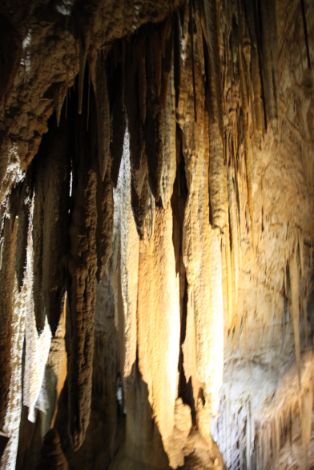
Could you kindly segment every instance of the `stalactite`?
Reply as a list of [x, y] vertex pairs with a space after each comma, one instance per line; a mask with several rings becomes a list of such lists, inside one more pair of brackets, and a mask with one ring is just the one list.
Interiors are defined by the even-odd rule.
[[34, 163], [33, 173], [36, 180], [34, 186], [35, 202], [33, 226], [34, 260], [34, 297], [37, 328], [39, 332], [43, 329], [46, 316], [53, 332], [57, 326], [62, 309], [62, 300], [65, 288], [65, 259], [69, 244], [67, 231], [68, 227], [69, 194], [70, 176], [70, 167], [68, 151], [67, 127], [63, 120], [61, 127], [57, 128], [53, 122], [49, 132], [43, 140], [38, 156]]
[[[5, 363], [10, 375], [8, 384], [9, 388], [7, 396], [7, 406], [4, 408], [5, 412], [1, 426], [1, 432], [7, 437], [8, 441], [0, 458], [0, 468], [5, 468], [9, 470], [15, 469], [15, 465], [17, 452], [22, 402], [22, 385], [21, 381], [22, 375], [22, 358], [24, 337], [25, 319], [25, 311], [23, 303], [25, 288], [17, 286], [15, 281], [14, 291], [11, 293], [14, 294], [14, 303], [13, 307], [11, 329], [12, 329], [10, 357], [14, 367], [8, 368], [9, 363]], [[5, 379], [1, 382], [5, 385]]]
[[194, 37], [196, 27], [194, 15], [194, 11], [193, 0], [190, 0], [189, 5], [189, 30], [191, 49], [191, 57], [192, 77], [193, 95], [194, 115], [194, 119], [196, 123], [197, 121], [197, 102], [196, 89], [195, 68]]
[[[116, 180], [115, 171], [119, 168], [121, 157], [122, 156], [112, 151], [113, 142], [117, 145], [116, 139], [117, 129], [116, 130], [115, 114], [113, 114], [113, 123], [111, 123], [111, 112], [114, 113], [110, 108], [110, 102], [108, 94], [107, 67], [107, 59], [102, 53], [96, 57], [94, 66], [95, 70], [91, 70], [91, 77], [95, 94], [95, 100], [93, 96], [89, 99], [90, 117], [90, 121], [89, 125], [92, 130], [95, 125], [95, 116], [96, 114], [97, 132], [98, 166], [97, 177], [97, 261], [98, 266], [97, 277], [99, 281], [102, 278], [106, 269], [112, 248], [113, 208], [113, 186]], [[121, 97], [115, 96], [115, 100], [121, 100]], [[119, 115], [118, 120], [119, 125], [121, 121], [121, 117]], [[119, 111], [123, 118], [123, 113], [120, 108]]]
[[70, 315], [69, 334], [71, 338], [69, 346], [70, 350], [69, 365], [69, 388], [70, 432], [73, 446], [76, 450], [82, 445], [90, 416], [94, 338], [94, 315], [96, 288], [97, 254], [96, 244], [97, 224], [97, 174], [95, 168], [97, 164], [97, 145], [95, 145], [95, 125], [87, 131], [83, 113], [82, 117], [76, 117], [76, 142], [73, 160], [73, 206], [70, 233]]
[[[14, 298], [15, 305], [12, 323], [14, 330], [12, 338], [11, 353], [15, 366], [10, 379], [9, 401], [5, 421], [5, 428], [10, 436], [9, 442], [2, 457], [2, 464], [9, 468], [15, 468], [22, 406], [22, 368], [24, 372], [23, 383], [23, 404], [28, 407], [28, 419], [34, 422], [36, 418], [36, 408], [46, 411], [45, 406], [40, 397], [50, 345], [51, 334], [48, 319], [53, 327], [57, 325], [62, 306], [62, 294], [64, 287], [64, 254], [67, 247], [66, 236], [69, 186], [68, 169], [64, 129], [57, 130], [54, 126], [42, 146], [42, 165], [35, 171], [33, 166], [19, 190], [23, 204], [18, 213], [18, 247], [15, 264], [17, 277]], [[34, 274], [37, 274], [38, 289], [42, 291], [38, 307], [44, 310], [42, 325], [38, 334], [35, 318], [35, 309]], [[34, 234], [36, 232], [35, 240], [39, 245], [39, 251], [43, 254], [45, 263], [38, 276], [38, 270], [34, 271], [34, 254], [33, 250]], [[39, 184], [35, 185], [35, 193], [31, 196], [30, 186], [35, 174], [40, 174], [45, 184], [45, 192]], [[24, 364], [22, 365], [23, 347], [24, 337], [25, 343]], [[47, 160], [51, 163], [49, 167], [49, 179], [47, 172]], [[35, 232], [34, 219], [37, 224]], [[37, 231], [41, 222], [43, 226]], [[60, 265], [55, 262], [61, 260]]]
[[266, 114], [263, 90], [263, 83], [261, 82], [262, 70], [261, 72], [262, 63], [260, 54], [261, 53], [257, 35], [258, 33], [258, 27], [256, 26], [257, 16], [255, 3], [245, 0], [244, 3], [244, 9], [250, 40], [250, 44], [246, 44], [246, 50], [243, 50], [246, 63], [250, 58], [250, 62], [245, 65], [251, 69], [251, 79], [252, 95], [253, 99], [252, 104], [252, 116], [254, 117], [255, 131], [262, 132], [265, 130], [267, 117]]
[[[251, 111], [250, 102], [251, 95], [250, 90], [250, 66], [248, 54], [245, 50], [244, 45], [247, 48], [251, 46], [244, 43], [248, 40], [245, 22], [239, 13], [239, 33], [243, 40], [238, 45], [237, 57], [239, 70], [239, 88], [240, 108], [238, 117], [237, 130], [237, 153], [240, 153], [242, 144], [244, 145], [245, 176], [247, 193], [247, 203], [250, 220], [249, 229], [251, 236], [251, 242], [254, 250], [255, 248], [256, 240], [254, 220], [254, 211], [253, 190], [252, 186], [253, 178], [253, 160], [252, 147], [253, 145], [252, 134], [261, 130], [261, 112], [259, 108], [259, 103], [258, 98], [256, 104], [256, 110]], [[258, 75], [257, 80], [256, 89], [259, 90], [260, 78]], [[251, 117], [251, 113], [256, 117], [256, 123]], [[242, 155], [237, 155], [238, 160]], [[255, 129], [254, 124], [258, 124]]]
[[[208, 119], [202, 98], [204, 92], [203, 79], [204, 64], [203, 62], [202, 33], [198, 15], [196, 18], [195, 42], [198, 46], [195, 50], [195, 70], [198, 122], [194, 121], [193, 103], [194, 99], [188, 88], [191, 81], [191, 51], [188, 47], [185, 60], [182, 64], [181, 74], [182, 83], [180, 91], [178, 110], [179, 123], [182, 127], [183, 137], [183, 150], [187, 180], [188, 196], [185, 211], [184, 222], [183, 257], [187, 275], [188, 291], [187, 335], [183, 346], [184, 360], [184, 366], [187, 382], [192, 379], [195, 403], [197, 403], [202, 395], [211, 412], [215, 412], [217, 406], [218, 394], [222, 379], [223, 325], [223, 304], [221, 260], [221, 242], [219, 232], [210, 226], [209, 220], [208, 193], [208, 168], [209, 162]], [[183, 37], [188, 31], [188, 18], [183, 26]], [[206, 290], [201, 287], [207, 285]], [[204, 311], [208, 312], [205, 317]]]
[[[259, 129], [261, 121], [260, 98], [262, 98], [264, 109], [264, 115], [266, 126], [277, 117], [276, 74], [276, 10], [273, 3], [268, 1], [264, 2], [259, 1], [255, 3], [254, 2], [244, 1], [245, 11], [253, 49], [252, 64], [252, 73], [253, 71], [252, 81], [256, 103], [256, 119]], [[259, 64], [257, 67], [257, 55]]]
[[303, 277], [305, 274], [305, 269], [306, 269], [305, 265], [306, 261], [305, 254], [304, 240], [301, 235], [302, 234], [298, 233], [298, 255], [300, 262], [299, 269], [300, 267], [300, 275]]
[[170, 58], [169, 73], [167, 80], [165, 95], [165, 102], [160, 117], [161, 152], [162, 165], [160, 183], [160, 196], [163, 207], [167, 207], [169, 203], [172, 194], [176, 170], [176, 126], [175, 103], [174, 72], [173, 42], [165, 46], [171, 50]]
[[30, 212], [31, 190], [30, 177], [31, 173], [29, 171], [20, 187], [19, 195], [22, 201], [23, 201], [20, 205], [18, 215], [17, 249], [16, 256], [16, 261], [15, 263], [17, 287], [20, 292], [23, 284], [24, 274], [26, 264], [27, 250], [28, 238], [29, 226]]
[[245, 163], [246, 177], [247, 197], [247, 201], [250, 220], [250, 224], [249, 228], [251, 235], [251, 242], [254, 250], [256, 243], [256, 239], [254, 221], [254, 211], [253, 190], [252, 186], [253, 176], [253, 163], [252, 146], [252, 142], [248, 133], [246, 131], [245, 140]]
[[[18, 224], [16, 219], [16, 215], [14, 212], [10, 214], [10, 205], [9, 212], [4, 215], [3, 232], [1, 235], [2, 239], [3, 252], [0, 269], [0, 281], [2, 288], [0, 299], [1, 322], [0, 339], [0, 350], [1, 354], [0, 367], [1, 380], [0, 393], [1, 408], [0, 417], [0, 428], [3, 428], [6, 408], [8, 404], [11, 369], [10, 353], [11, 349], [12, 323], [14, 291], [14, 286], [15, 262]], [[13, 204], [13, 199], [7, 202]]]
[[[97, 258], [98, 268], [97, 275], [98, 279], [102, 278], [107, 267], [108, 261], [112, 252], [112, 240], [113, 218], [114, 207], [113, 206], [113, 185], [109, 169], [104, 181], [98, 179], [97, 188]], [[109, 167], [110, 169], [111, 164], [110, 162]]]
[[237, 202], [235, 186], [235, 178], [233, 164], [228, 169], [228, 198], [229, 212], [230, 254], [231, 261], [230, 274], [231, 280], [232, 304], [234, 309], [237, 310], [238, 294], [239, 281], [240, 263], [240, 253], [239, 212], [239, 208]]
[[157, 203], [166, 206], [170, 199], [175, 175], [175, 122], [173, 60], [173, 37], [171, 29], [173, 19], [169, 19], [161, 28], [155, 32], [154, 38], [150, 39], [147, 47], [146, 56], [147, 82], [146, 86], [147, 94], [147, 99], [145, 127], [146, 151], [148, 162], [148, 166], [151, 189]]
[[[33, 260], [34, 278], [33, 286], [34, 292], [34, 302], [36, 323], [37, 329], [39, 333], [43, 330], [46, 316], [43, 307], [44, 304], [42, 286], [43, 288], [43, 242], [44, 234], [43, 236], [44, 220], [44, 209], [45, 201], [44, 194], [46, 189], [46, 185], [40, 178], [36, 179], [36, 186], [34, 190], [36, 194], [34, 205], [33, 226], [33, 240], [34, 262]], [[40, 175], [40, 171], [37, 173]]]
[[203, 33], [206, 46], [204, 51], [206, 68], [206, 86], [209, 89], [204, 91], [207, 96], [207, 102], [209, 118], [209, 185], [210, 205], [211, 211], [210, 215], [211, 223], [215, 226], [219, 227], [221, 231], [224, 231], [227, 225], [227, 179], [226, 168], [224, 160], [224, 154], [222, 128], [222, 92], [220, 82], [220, 75], [219, 38], [216, 1], [212, 0], [208, 4], [205, 1], [204, 8], [204, 20]]
[[160, 182], [162, 165], [161, 154], [161, 138], [159, 130], [161, 109], [160, 97], [162, 74], [162, 31], [157, 30], [152, 32], [147, 38], [146, 69], [147, 109], [144, 129], [145, 147], [145, 152], [147, 156], [147, 161], [149, 180], [151, 190], [154, 197], [158, 201], [160, 197]]
[[108, 93], [107, 75], [106, 66], [106, 58], [103, 53], [99, 53], [96, 59], [95, 71], [92, 78], [93, 82], [93, 86], [95, 93], [95, 99], [97, 103], [96, 110], [91, 109], [91, 112], [96, 111], [97, 115], [97, 125], [98, 147], [98, 155], [99, 173], [100, 181], [104, 181], [108, 165], [110, 168], [110, 153], [111, 131], [110, 105]]
[[[156, 218], [150, 242], [140, 241], [139, 252], [138, 303], [137, 302], [138, 341], [137, 345], [138, 351], [139, 369], [148, 388], [148, 397], [160, 432], [164, 447], [170, 460], [170, 464], [173, 468], [182, 463], [182, 454], [177, 456], [172, 450], [172, 443], [171, 439], [174, 427], [174, 419], [175, 401], [177, 396], [178, 380], [179, 339], [180, 329], [179, 281], [175, 274], [175, 258], [172, 240], [172, 222], [171, 205], [166, 209], [156, 208]], [[155, 315], [147, 315], [147, 311], [152, 311]]]
[[79, 115], [82, 115], [83, 109], [84, 88], [86, 69], [88, 50], [88, 49], [85, 38], [83, 38], [82, 33], [83, 35], [82, 31], [79, 31], [80, 38], [79, 41], [79, 56], [80, 62], [79, 66], [78, 87], [78, 102], [77, 106], [78, 106], [77, 110]]
[[267, 120], [270, 121], [277, 118], [277, 102], [275, 78], [276, 74], [276, 10], [274, 7], [274, 3], [270, 0], [260, 1], [259, 5], [262, 23], [261, 27], [262, 29], [261, 33], [262, 49], [262, 61], [263, 83], [265, 97]]
[[56, 120], [57, 127], [59, 127], [61, 123], [62, 114], [64, 106], [65, 101], [67, 98], [67, 94], [68, 90], [67, 85], [63, 84], [59, 86], [55, 92], [54, 97], [54, 104]]
[[132, 90], [137, 89], [137, 72], [138, 57], [145, 53], [143, 38], [138, 38], [137, 43], [136, 41], [126, 46], [126, 59], [125, 70], [126, 76], [125, 81], [129, 84], [125, 91], [125, 101], [128, 119], [128, 127], [130, 135], [130, 153], [132, 181], [131, 188], [132, 206], [136, 223], [140, 236], [144, 237], [144, 224], [148, 209], [150, 196], [150, 190], [148, 180], [148, 174], [147, 161], [145, 157], [144, 142], [144, 130], [141, 124], [139, 105], [143, 100], [135, 99]]
[[260, 78], [260, 73], [258, 56], [258, 52], [256, 46], [252, 45], [251, 69], [252, 83], [252, 89], [253, 101], [252, 99], [253, 107], [252, 105], [253, 110], [252, 112], [254, 119], [254, 126], [257, 131], [261, 133], [265, 130], [265, 123], [266, 119], [264, 111], [263, 98], [263, 93]]
[[70, 384], [71, 396], [70, 400], [71, 414], [71, 430], [74, 448], [78, 448], [82, 444], [89, 420], [90, 411], [93, 346], [95, 287], [96, 268], [97, 264], [95, 243], [96, 227], [96, 210], [95, 206], [96, 192], [96, 176], [94, 170], [88, 170], [83, 180], [79, 181], [76, 188], [75, 205], [72, 222], [71, 247], [71, 298], [70, 302], [71, 316], [71, 346], [72, 352], [70, 360]]
[[298, 370], [299, 378], [300, 379], [301, 368], [301, 364], [300, 327], [300, 308], [299, 304], [300, 300], [300, 282], [299, 263], [297, 257], [297, 252], [295, 248], [289, 263], [290, 290], [291, 294], [291, 313], [293, 328], [294, 339], [295, 349], [295, 357]]
[[[39, 333], [37, 329], [35, 313], [35, 304], [33, 294], [33, 285], [34, 281], [33, 274], [33, 259], [34, 255], [33, 246], [33, 237], [29, 234], [28, 238], [27, 255], [27, 269], [25, 279], [25, 286], [27, 298], [25, 308], [25, 371], [23, 383], [23, 404], [28, 407], [28, 420], [34, 423], [36, 419], [35, 410], [40, 393], [44, 377], [45, 368], [47, 361], [50, 347], [51, 335], [51, 331], [49, 326], [47, 317], [44, 318], [44, 325]], [[33, 201], [33, 208], [30, 220], [29, 230], [33, 232], [33, 225], [35, 209], [35, 205]]]
[[137, 315], [139, 252], [139, 239], [132, 211], [131, 200], [131, 181], [130, 158], [130, 145], [128, 132], [126, 132], [124, 142], [123, 153], [117, 187], [115, 194], [116, 220], [115, 225], [120, 246], [120, 276], [122, 304], [121, 313], [122, 318], [118, 318], [122, 326], [118, 329], [123, 331], [122, 337], [123, 351], [121, 357], [123, 377], [127, 378], [132, 376], [132, 370], [136, 361], [137, 339]]
[[[22, 210], [26, 211], [29, 222], [27, 230], [26, 253], [26, 258], [21, 285], [15, 285], [14, 308], [12, 322], [13, 333], [11, 347], [11, 357], [15, 366], [11, 373], [10, 381], [9, 400], [6, 412], [4, 428], [10, 437], [9, 441], [4, 451], [1, 461], [1, 468], [14, 469], [16, 465], [16, 458], [18, 449], [19, 429], [23, 404], [29, 407], [29, 419], [34, 420], [35, 408], [39, 406], [38, 400], [43, 380], [44, 371], [50, 346], [50, 330], [46, 320], [45, 330], [39, 336], [37, 332], [34, 314], [33, 287], [33, 251], [32, 228], [34, 205], [34, 197], [31, 202], [29, 197]], [[24, 339], [25, 341], [25, 352], [24, 365], [22, 363]], [[22, 385], [23, 387], [23, 403], [22, 400]], [[18, 219], [23, 223], [23, 217]], [[22, 370], [25, 374], [22, 380]]]
[[224, 309], [225, 315], [224, 319], [225, 323], [225, 327], [227, 331], [229, 331], [232, 323], [234, 313], [237, 300], [234, 300], [234, 289], [233, 280], [234, 278], [232, 270], [231, 251], [231, 247], [230, 236], [227, 231], [223, 240], [222, 247], [222, 262], [223, 284]]

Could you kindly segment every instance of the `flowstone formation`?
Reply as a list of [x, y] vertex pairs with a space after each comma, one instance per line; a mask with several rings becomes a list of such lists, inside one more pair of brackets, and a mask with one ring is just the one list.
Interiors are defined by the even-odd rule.
[[132, 470], [173, 469], [309, 469], [314, 465], [313, 436], [313, 363], [314, 121], [313, 62], [314, 58], [314, 4], [308, 0], [291, 0], [89, 1], [73, 0], [39, 1], [7, 0], [0, 5], [0, 197], [0, 469], [87, 469]]

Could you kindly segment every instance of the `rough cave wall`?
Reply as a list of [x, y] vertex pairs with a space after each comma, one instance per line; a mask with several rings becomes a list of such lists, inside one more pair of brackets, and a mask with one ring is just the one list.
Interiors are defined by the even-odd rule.
[[1, 108], [0, 163], [1, 219], [0, 432], [1, 468], [108, 468], [112, 469], [223, 468], [223, 460], [229, 469], [304, 468], [313, 464], [312, 418], [313, 396], [313, 216], [314, 136], [313, 104], [314, 4], [308, 0], [242, 1], [222, 0], [112, 2], [50, 1], [3, 1], [0, 7]]

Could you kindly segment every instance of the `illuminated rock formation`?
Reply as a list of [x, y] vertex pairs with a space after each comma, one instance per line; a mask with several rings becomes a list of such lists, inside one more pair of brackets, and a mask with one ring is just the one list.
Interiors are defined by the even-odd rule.
[[0, 375], [0, 469], [108, 469], [113, 470], [188, 469], [310, 469], [314, 462], [313, 430], [313, 361], [314, 125], [313, 60], [314, 48], [314, 4], [309, 0], [118, 0], [51, 0], [3, 0], [0, 6]]

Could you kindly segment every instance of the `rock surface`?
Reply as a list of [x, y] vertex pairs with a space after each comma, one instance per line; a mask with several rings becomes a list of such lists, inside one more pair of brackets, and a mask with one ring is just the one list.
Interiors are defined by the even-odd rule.
[[193, 0], [187, 1], [113, 0], [3, 0], [0, 6], [0, 318], [0, 468], [146, 469], [310, 469], [313, 464], [313, 367], [314, 119], [314, 4], [308, 0]]

